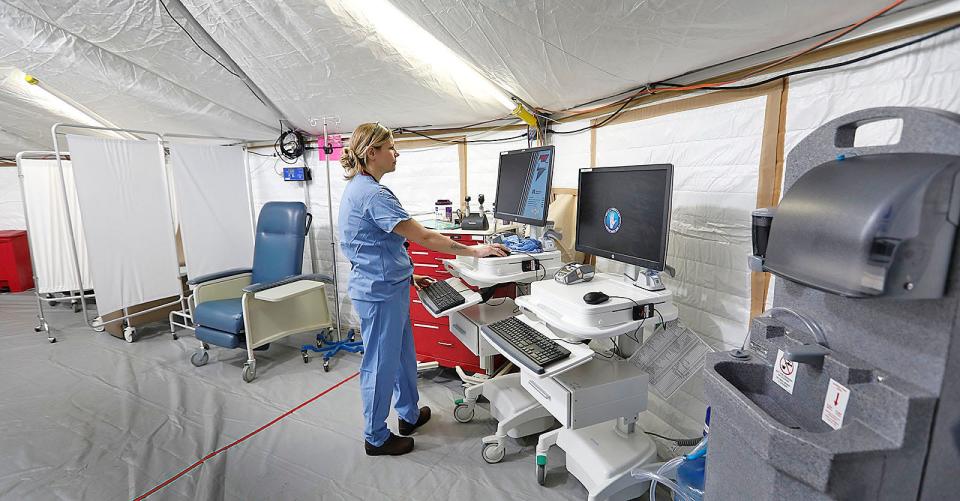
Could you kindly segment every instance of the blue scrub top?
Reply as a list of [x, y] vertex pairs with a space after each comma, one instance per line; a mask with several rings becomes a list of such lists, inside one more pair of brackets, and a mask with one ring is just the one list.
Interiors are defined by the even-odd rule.
[[347, 292], [352, 299], [367, 301], [384, 301], [396, 295], [400, 289], [409, 287], [413, 271], [413, 264], [404, 246], [405, 238], [392, 232], [395, 226], [410, 217], [391, 190], [380, 184], [370, 175], [357, 175], [348, 183], [341, 200], [339, 218], [341, 249], [351, 264], [351, 273]]

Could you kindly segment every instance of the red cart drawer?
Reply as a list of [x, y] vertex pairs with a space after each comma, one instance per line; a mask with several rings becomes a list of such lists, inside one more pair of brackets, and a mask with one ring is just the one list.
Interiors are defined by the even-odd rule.
[[416, 321], [432, 323], [442, 322], [442, 320], [434, 317], [429, 313], [418, 297], [415, 287], [411, 287], [411, 296], [410, 315], [412, 320]]
[[20, 230], [6, 230], [0, 232], [0, 289], [8, 289], [12, 292], [20, 292], [34, 288], [32, 267], [26, 231]]
[[413, 329], [417, 355], [424, 355], [464, 364], [472, 364], [479, 365], [479, 358], [475, 355], [455, 337], [451, 334], [447, 326], [425, 322], [413, 321]]
[[413, 263], [414, 270], [413, 273], [419, 275], [424, 275], [441, 280], [445, 280], [452, 277], [452, 276], [441, 263], [432, 264], [416, 263]]

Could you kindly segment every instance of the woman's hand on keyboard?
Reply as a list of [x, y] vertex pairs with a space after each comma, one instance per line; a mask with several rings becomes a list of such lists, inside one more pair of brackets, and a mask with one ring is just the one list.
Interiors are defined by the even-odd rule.
[[436, 279], [427, 276], [419, 275], [413, 275], [414, 285], [419, 289], [423, 289], [427, 287], [436, 281]]

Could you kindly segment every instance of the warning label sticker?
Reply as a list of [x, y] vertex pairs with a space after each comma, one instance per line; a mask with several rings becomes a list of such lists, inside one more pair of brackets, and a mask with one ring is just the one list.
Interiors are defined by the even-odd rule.
[[831, 378], [828, 386], [821, 417], [823, 421], [836, 430], [842, 426], [845, 412], [849, 398], [850, 390]]
[[779, 349], [773, 369], [773, 373], [772, 380], [787, 392], [793, 394], [794, 387], [798, 369], [798, 364], [784, 358], [784, 352]]

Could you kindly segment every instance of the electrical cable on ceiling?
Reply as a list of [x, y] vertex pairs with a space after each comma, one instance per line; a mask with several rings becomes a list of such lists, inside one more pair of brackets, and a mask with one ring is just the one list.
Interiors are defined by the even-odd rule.
[[394, 130], [395, 133], [410, 133], [438, 142], [453, 144], [463, 144], [486, 143], [496, 143], [509, 141], [527, 137], [527, 133], [525, 132], [519, 135], [504, 138], [472, 140], [468, 139], [446, 139], [434, 137], [417, 131], [401, 127]]
[[246, 79], [222, 63], [219, 59], [202, 47], [198, 41], [193, 36], [173, 15], [167, 6], [163, 1], [159, 2], [170, 18], [188, 37], [197, 47], [201, 51], [212, 59], [226, 71], [240, 80], [244, 85], [255, 97], [260, 102], [265, 106], [268, 106], [259, 95], [247, 82]]
[[[677, 87], [668, 87], [656, 89], [655, 84], [649, 84], [641, 87], [629, 97], [613, 103], [590, 109], [579, 111], [561, 118], [567, 119], [595, 112], [618, 104], [631, 102], [639, 97], [652, 94], [658, 91], [670, 91], [674, 92], [704, 89], [706, 87], [724, 86], [738, 82], [790, 61], [811, 52], [844, 36], [902, 4], [906, 0], [894, 0], [892, 3], [868, 16], [846, 27], [835, 34], [807, 48], [757, 68], [742, 76], [726, 82], [708, 82]], [[544, 111], [555, 116], [559, 113], [541, 108], [537, 111]], [[601, 125], [591, 126], [577, 131], [578, 133]], [[621, 92], [612, 96], [624, 94]], [[565, 133], [573, 133], [572, 130]]]
[[[784, 78], [801, 74], [811, 73], [843, 67], [870, 59], [911, 46], [960, 28], [960, 23], [919, 37], [914, 39], [841, 62], [790, 71], [755, 82], [747, 84], [738, 85], [706, 86], [700, 87], [696, 90], [740, 90], [757, 87]], [[591, 129], [601, 127], [620, 115], [629, 103], [641, 95], [638, 93], [631, 97], [613, 113], [600, 122], [595, 124], [571, 131], [555, 131], [549, 128], [547, 132], [555, 134], [570, 134], [582, 132]], [[662, 90], [678, 90], [682, 85], [665, 82], [654, 83], [649, 95]]]
[[[783, 78], [802, 74], [822, 71], [846, 66], [898, 50], [930, 39], [954, 30], [960, 27], [959, 23], [914, 39], [848, 60], [826, 65], [794, 70], [762, 80], [748, 84], [728, 86], [708, 87], [704, 87], [703, 90], [739, 90], [751, 88], [763, 85], [777, 80]], [[680, 85], [667, 82], [661, 82], [654, 85], [660, 86], [673, 87], [679, 87]]]

